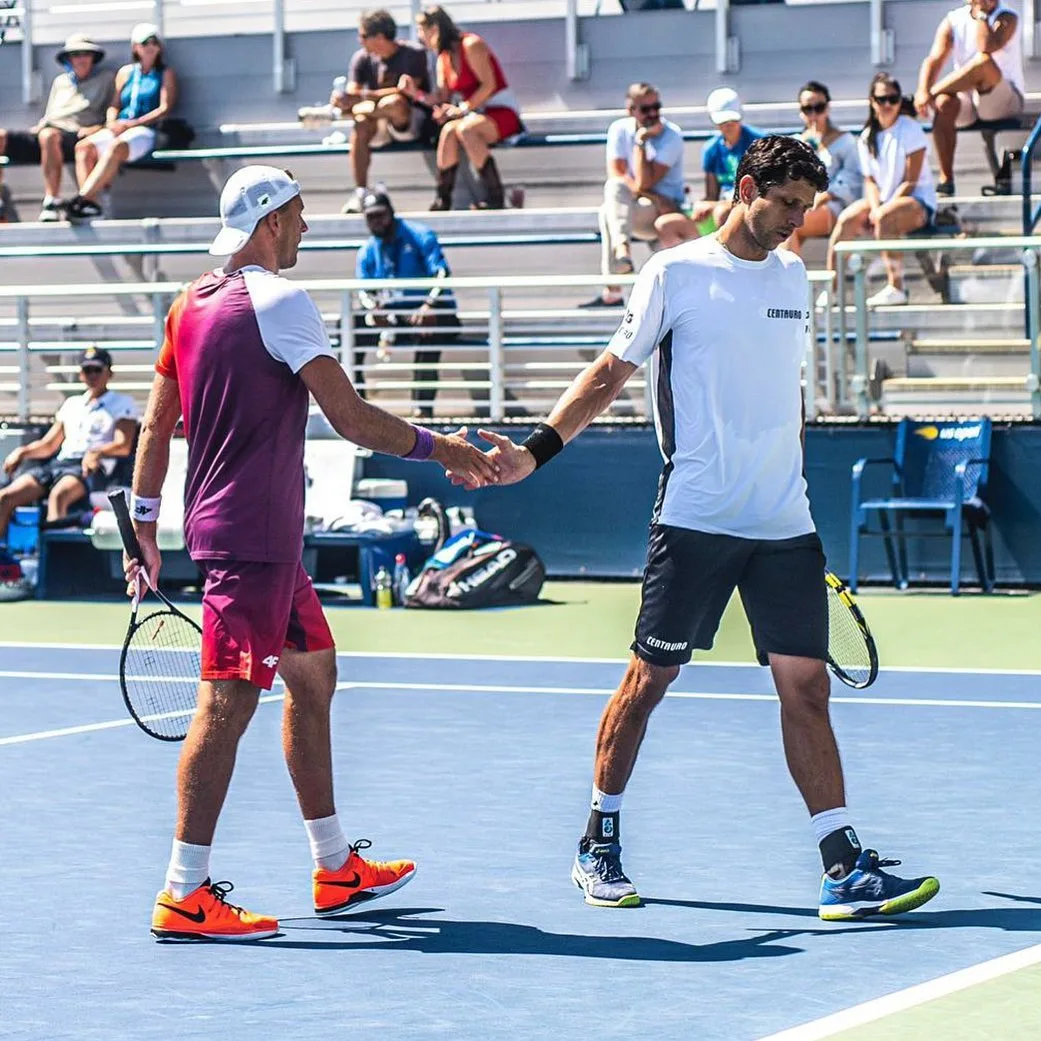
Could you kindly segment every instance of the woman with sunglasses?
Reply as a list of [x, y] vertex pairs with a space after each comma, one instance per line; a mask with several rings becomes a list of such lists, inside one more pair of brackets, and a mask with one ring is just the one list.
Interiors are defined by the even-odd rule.
[[[460, 160], [464, 153], [477, 173], [485, 192], [482, 208], [500, 209], [505, 206], [504, 190], [495, 161], [489, 149], [495, 144], [522, 131], [518, 102], [508, 84], [498, 59], [481, 37], [474, 33], [461, 30], [441, 6], [432, 6], [425, 9], [415, 18], [421, 43], [437, 55], [436, 73], [438, 98], [433, 111], [434, 118], [441, 126], [437, 152], [437, 194], [431, 210], [449, 210]], [[417, 96], [409, 83], [405, 84], [411, 97]]]
[[825, 238], [830, 235], [842, 210], [862, 197], [863, 185], [856, 140], [852, 134], [835, 126], [830, 119], [830, 92], [825, 85], [817, 81], [809, 81], [801, 89], [798, 96], [799, 110], [806, 128], [797, 137], [812, 147], [825, 166], [829, 177], [828, 191], [817, 194], [813, 208], [806, 213], [803, 225], [795, 231], [785, 245], [791, 251], [801, 255], [803, 241], [809, 238]]
[[141, 22], [131, 33], [131, 63], [123, 66], [117, 73], [113, 97], [107, 113], [106, 127], [78, 143], [75, 150], [76, 170], [79, 192], [66, 206], [66, 216], [72, 222], [101, 216], [103, 211], [98, 198], [113, 182], [123, 164], [144, 158], [155, 148], [157, 124], [167, 116], [176, 101], [177, 85], [173, 69], [166, 66], [157, 26]]
[[[835, 244], [870, 232], [879, 240], [900, 238], [933, 222], [937, 206], [937, 195], [928, 160], [928, 144], [924, 131], [915, 119], [912, 102], [903, 96], [899, 82], [886, 73], [877, 73], [872, 81], [869, 96], [869, 115], [858, 141], [860, 164], [864, 176], [865, 196], [842, 211], [830, 239], [828, 254], [828, 270], [835, 271]], [[909, 296], [903, 286], [903, 269], [899, 254], [883, 253], [888, 285], [867, 300], [869, 306], [890, 306], [906, 304]], [[826, 304], [826, 293], [817, 298], [818, 307]]]

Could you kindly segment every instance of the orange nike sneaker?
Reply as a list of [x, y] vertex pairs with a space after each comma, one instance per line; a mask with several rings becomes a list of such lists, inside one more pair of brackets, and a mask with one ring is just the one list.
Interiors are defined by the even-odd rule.
[[226, 901], [226, 896], [235, 887], [229, 882], [212, 883], [208, 880], [180, 901], [165, 890], [159, 893], [153, 913], [151, 933], [160, 941], [248, 941], [274, 937], [279, 932], [279, 922], [274, 918], [255, 914]]
[[415, 865], [413, 861], [402, 860], [387, 862], [369, 861], [360, 856], [358, 851], [372, 846], [371, 840], [363, 839], [352, 844], [347, 860], [341, 868], [335, 871], [319, 868], [313, 872], [314, 911], [319, 916], [345, 913], [398, 890], [414, 877]]

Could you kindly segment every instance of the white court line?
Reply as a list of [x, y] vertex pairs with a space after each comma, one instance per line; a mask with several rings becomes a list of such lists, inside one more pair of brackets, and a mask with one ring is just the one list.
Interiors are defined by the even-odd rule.
[[[457, 654], [438, 652], [401, 652], [387, 653], [337, 650], [337, 658], [358, 658], [424, 660], [554, 663], [565, 664], [600, 664], [623, 665], [628, 664], [629, 658], [575, 657], [515, 655]], [[970, 668], [966, 667], [888, 666], [882, 665], [881, 672], [919, 673], [923, 674], [1041, 676], [1041, 669]], [[0, 641], [0, 648], [27, 649], [106, 651], [121, 651], [122, 644], [91, 644]], [[760, 668], [755, 661], [719, 661], [695, 659], [690, 665], [729, 668]]]
[[759, 1041], [823, 1041], [841, 1032], [871, 1023], [892, 1015], [1009, 974], [1041, 963], [1041, 943], [1014, 953], [983, 962], [938, 978], [852, 1007], [809, 1023], [773, 1034]]
[[[336, 689], [361, 688], [412, 691], [424, 691], [577, 695], [593, 695], [606, 696], [614, 693], [616, 688], [550, 687], [515, 686], [505, 685], [413, 683], [355, 680], [348, 683], [338, 684]], [[860, 696], [831, 696], [830, 703], [857, 705], [862, 704], [916, 707], [960, 707], [1041, 710], [1041, 702], [1027, 702], [914, 698], [895, 698]], [[669, 690], [665, 696], [669, 698], [730, 701], [777, 702], [777, 695], [771, 693], [691, 692]]]
[[[128, 717], [121, 719], [68, 727], [51, 730], [0, 738], [0, 746], [19, 744], [53, 738], [136, 725], [134, 720]], [[143, 716], [143, 720], [148, 722], [179, 717], [185, 715], [184, 710]], [[263, 695], [259, 700], [260, 704], [284, 700], [284, 694]]]
[[[354, 680], [338, 683], [336, 689], [366, 688], [390, 690], [489, 693], [503, 693], [606, 696], [614, 693], [615, 688], [557, 687], [495, 684], [423, 683]], [[1041, 709], [1041, 701], [1035, 702], [991, 700], [912, 698], [833, 695], [830, 699], [833, 704], [868, 705], [887, 705], [911, 707], [950, 707], [1037, 710]], [[671, 698], [703, 700], [776, 702], [777, 698], [773, 693], [698, 692], [670, 691], [665, 695]], [[118, 681], [118, 675], [54, 673], [10, 672], [0, 671], [0, 678], [57, 679], [72, 681]], [[178, 677], [168, 682], [179, 682]]]
[[[532, 695], [577, 695], [608, 696], [614, 692], [614, 688], [508, 686], [504, 685], [404, 683], [377, 681], [350, 681], [337, 683], [336, 690], [365, 689], [422, 692], [497, 693]], [[856, 705], [868, 704], [913, 707], [940, 707], [1041, 710], [1041, 702], [985, 701], [961, 701], [953, 699], [923, 699], [877, 698], [854, 696], [841, 696], [830, 699], [833, 703]], [[130, 725], [133, 721], [128, 718], [0, 738], [0, 746], [113, 728]], [[770, 694], [668, 691], [665, 697], [692, 700], [760, 702], [776, 703], [776, 695]], [[259, 700], [261, 704], [282, 700], [284, 694], [263, 695]], [[73, 678], [85, 680], [99, 680], [107, 677], [81, 675]], [[175, 712], [145, 718], [166, 718], [184, 714]]]

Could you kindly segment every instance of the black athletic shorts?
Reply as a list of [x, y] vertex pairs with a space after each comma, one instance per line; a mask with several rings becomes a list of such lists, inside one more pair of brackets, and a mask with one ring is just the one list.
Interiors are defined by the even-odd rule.
[[82, 459], [70, 459], [60, 460], [54, 459], [27, 470], [27, 475], [35, 479], [43, 488], [45, 494], [49, 494], [53, 487], [63, 477], [69, 475], [76, 476], [88, 491], [94, 490], [95, 476], [85, 477], [82, 472]]
[[740, 593], [760, 664], [767, 665], [767, 655], [773, 653], [827, 660], [828, 616], [824, 576], [825, 560], [819, 536], [815, 533], [779, 540], [755, 540], [652, 524], [633, 651], [644, 661], [664, 667], [689, 663], [694, 649], [710, 649], [726, 606], [736, 588]]
[[[6, 154], [11, 164], [38, 164], [41, 160], [41, 151], [37, 135], [27, 131], [9, 131], [7, 135]], [[61, 148], [63, 159], [67, 164], [75, 160], [75, 147], [79, 138], [75, 132], [61, 130]]]

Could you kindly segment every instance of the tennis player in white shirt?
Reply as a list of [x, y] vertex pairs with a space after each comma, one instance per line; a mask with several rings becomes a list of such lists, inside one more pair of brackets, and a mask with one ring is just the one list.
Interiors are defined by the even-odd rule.
[[[655, 254], [641, 271], [622, 322], [607, 348], [566, 390], [550, 415], [520, 446], [491, 431], [481, 431], [500, 466], [500, 484], [516, 482], [546, 463], [608, 407], [641, 364], [651, 362], [655, 422], [664, 463], [652, 524], [639, 614], [628, 671], [603, 713], [597, 738], [591, 813], [570, 876], [591, 905], [610, 907], [638, 906], [640, 897], [621, 865], [620, 814], [622, 799], [653, 711], [695, 649], [709, 649], [733, 590], [740, 592], [760, 663], [771, 668], [780, 703], [782, 736], [789, 769], [810, 813], [824, 868], [818, 914], [828, 921], [898, 913], [918, 907], [939, 892], [936, 878], [902, 879], [881, 869], [894, 864], [862, 848], [845, 803], [843, 771], [829, 716], [828, 629], [823, 550], [811, 516], [803, 475], [801, 367], [806, 347], [809, 289], [803, 261], [789, 251], [776, 248], [794, 232], [828, 180], [824, 165], [804, 142], [772, 135], [753, 142], [737, 169], [734, 207], [720, 232]], [[696, 812], [696, 807], [677, 807], [677, 817]]]

